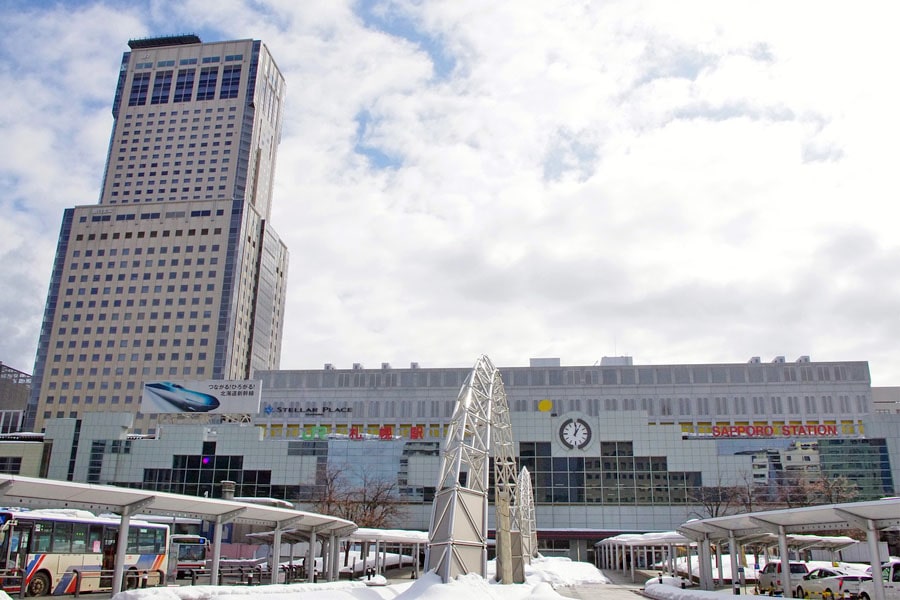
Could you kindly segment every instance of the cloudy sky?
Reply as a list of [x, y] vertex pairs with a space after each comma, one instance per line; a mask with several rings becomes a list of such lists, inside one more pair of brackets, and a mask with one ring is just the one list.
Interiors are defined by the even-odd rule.
[[205, 41], [253, 38], [266, 42], [287, 80], [284, 133], [278, 159], [273, 222], [292, 253], [281, 368], [320, 368], [322, 364], [468, 366], [483, 352], [500, 366], [527, 365], [529, 357], [560, 357], [564, 364], [594, 365], [602, 356], [631, 355], [637, 363], [745, 362], [750, 356], [869, 361], [874, 385], [900, 385], [900, 221], [897, 207], [900, 86], [895, 71], [900, 42], [892, 15], [845, 2], [444, 0], [370, 1], [333, 0], [2, 0], [0, 15], [0, 362], [31, 372], [62, 212], [66, 207], [96, 203], [112, 124], [111, 107], [119, 63], [129, 38], [196, 32]]

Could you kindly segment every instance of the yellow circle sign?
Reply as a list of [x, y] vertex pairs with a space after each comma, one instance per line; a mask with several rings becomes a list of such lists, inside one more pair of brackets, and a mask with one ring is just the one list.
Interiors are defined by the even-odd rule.
[[553, 405], [552, 400], [548, 399], [543, 399], [538, 402], [538, 410], [541, 412], [548, 412], [552, 410]]

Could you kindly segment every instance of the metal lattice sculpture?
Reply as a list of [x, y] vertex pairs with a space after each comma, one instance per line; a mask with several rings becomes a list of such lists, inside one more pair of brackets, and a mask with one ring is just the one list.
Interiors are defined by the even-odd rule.
[[537, 533], [533, 491], [530, 475], [527, 468], [523, 467], [519, 474], [518, 487], [517, 512], [522, 544], [522, 552], [524, 560], [528, 565], [538, 554]]
[[494, 464], [498, 578], [505, 583], [523, 582], [524, 574], [516, 506], [517, 470], [514, 456], [508, 404], [499, 371], [485, 355], [476, 361], [472, 371], [461, 388], [450, 424], [442, 455], [441, 468], [433, 506], [425, 568], [435, 571], [445, 583], [460, 574], [476, 573], [485, 578], [487, 565], [487, 519], [489, 459], [493, 448]]

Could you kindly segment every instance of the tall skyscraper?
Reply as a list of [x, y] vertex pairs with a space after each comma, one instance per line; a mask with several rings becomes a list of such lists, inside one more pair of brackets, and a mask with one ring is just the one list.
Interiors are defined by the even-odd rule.
[[64, 213], [39, 342], [24, 428], [39, 431], [47, 418], [74, 417], [93, 411], [137, 413], [135, 432], [150, 433], [157, 415], [138, 413], [143, 381], [166, 379], [245, 379], [257, 369], [279, 368], [288, 257], [287, 249], [270, 225], [274, 169], [282, 122], [284, 80], [266, 47], [256, 39], [204, 43], [195, 35], [132, 40], [123, 56], [112, 108], [114, 121], [99, 204], [72, 207]]

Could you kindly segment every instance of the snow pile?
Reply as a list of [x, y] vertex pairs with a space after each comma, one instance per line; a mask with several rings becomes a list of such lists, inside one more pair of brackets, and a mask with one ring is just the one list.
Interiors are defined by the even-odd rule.
[[567, 558], [541, 558], [533, 559], [531, 565], [525, 566], [526, 579], [530, 582], [546, 582], [555, 588], [559, 587], [586, 584], [607, 584], [611, 581], [590, 563], [573, 561]]
[[[115, 596], [113, 600], [226, 600], [230, 596], [242, 596], [241, 600], [422, 600], [451, 600], [485, 598], [496, 600], [560, 600], [565, 598], [555, 591], [554, 587], [588, 584], [606, 584], [610, 581], [591, 564], [572, 561], [565, 558], [538, 558], [525, 568], [526, 583], [517, 585], [501, 585], [493, 579], [495, 562], [488, 563], [488, 579], [472, 574], [461, 576], [444, 585], [435, 573], [424, 574], [419, 580], [387, 585], [370, 585], [374, 581], [364, 579], [349, 581], [248, 586], [177, 586], [124, 591]], [[377, 583], [387, 582], [380, 575]]]

